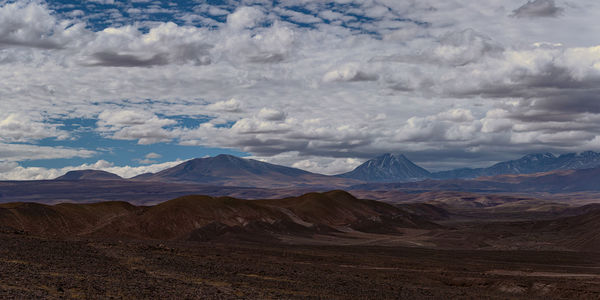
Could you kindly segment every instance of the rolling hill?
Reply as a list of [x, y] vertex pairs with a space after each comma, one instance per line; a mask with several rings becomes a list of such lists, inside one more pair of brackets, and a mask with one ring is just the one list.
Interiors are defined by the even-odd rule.
[[349, 231], [398, 233], [398, 228], [436, 228], [440, 226], [388, 204], [370, 200], [360, 200], [343, 191], [332, 191], [324, 193], [311, 193], [298, 197], [293, 197], [277, 200], [243, 200], [229, 197], [185, 196], [147, 207], [133, 205], [123, 202], [106, 202], [91, 204], [60, 204], [52, 206], [34, 203], [18, 203], [0, 204], [0, 228], [28, 233], [37, 236], [71, 238], [79, 237], [153, 239], [169, 240], [178, 239], [206, 240], [231, 235], [245, 239], [277, 239], [277, 235], [304, 236], [320, 233], [341, 233]]

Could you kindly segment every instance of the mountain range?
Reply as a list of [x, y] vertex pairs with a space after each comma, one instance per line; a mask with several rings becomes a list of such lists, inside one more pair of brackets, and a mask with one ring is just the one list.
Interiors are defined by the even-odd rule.
[[[464, 168], [438, 172], [430, 172], [412, 162], [404, 155], [387, 153], [367, 161], [349, 172], [332, 176], [314, 173], [294, 168], [224, 154], [213, 157], [191, 159], [176, 166], [156, 173], [147, 173], [128, 179], [104, 171], [92, 170], [71, 171], [55, 180], [62, 181], [85, 180], [127, 180], [141, 182], [162, 182], [192, 184], [201, 184], [215, 186], [273, 188], [344, 188], [371, 182], [378, 183], [412, 182], [430, 179], [437, 180], [468, 179], [506, 175], [518, 175], [567, 170], [587, 169], [600, 167], [600, 153], [588, 151], [577, 154], [573, 153], [556, 156], [550, 153], [528, 154], [519, 159], [498, 163], [486, 168]], [[498, 182], [507, 182], [505, 177]]]
[[431, 178], [440, 179], [467, 178], [473, 178], [485, 176], [492, 176], [508, 174], [528, 174], [561, 170], [583, 169], [600, 167], [600, 153], [590, 151], [586, 151], [581, 153], [570, 153], [556, 156], [551, 153], [546, 153], [528, 154], [519, 159], [498, 163], [486, 168], [465, 168], [439, 172], [433, 173]]
[[570, 153], [556, 156], [551, 153], [528, 154], [516, 160], [501, 162], [485, 168], [462, 168], [438, 172], [429, 172], [413, 163], [403, 155], [385, 154], [367, 161], [350, 172], [338, 175], [339, 177], [356, 179], [367, 182], [406, 182], [427, 179], [468, 179], [509, 174], [513, 175], [528, 174], [561, 170], [586, 169], [600, 167], [600, 153], [589, 151], [579, 153]]

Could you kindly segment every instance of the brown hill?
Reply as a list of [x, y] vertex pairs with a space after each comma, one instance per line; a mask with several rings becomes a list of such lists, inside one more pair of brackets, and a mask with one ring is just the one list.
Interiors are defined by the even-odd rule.
[[424, 217], [429, 220], [439, 221], [443, 220], [447, 220], [451, 218], [452, 214], [448, 211], [440, 207], [427, 203], [405, 203], [403, 204], [397, 204], [397, 206], [409, 212], [410, 213]]
[[42, 236], [74, 237], [89, 236], [105, 238], [167, 239], [192, 239], [201, 240], [224, 236], [242, 237], [246, 239], [267, 238], [276, 239], [278, 235], [300, 235], [304, 236], [320, 233], [340, 233], [348, 231], [398, 233], [399, 228], [435, 228], [439, 226], [391, 205], [375, 201], [358, 199], [343, 191], [333, 191], [325, 193], [312, 193], [297, 197], [274, 200], [244, 200], [227, 197], [185, 196], [153, 206], [145, 207], [134, 206], [124, 202], [108, 202], [92, 204], [60, 204], [52, 206], [32, 203], [13, 203], [0, 205], [0, 227]]
[[107, 224], [119, 218], [128, 216], [140, 209], [126, 202], [101, 202], [103, 203], [85, 204], [73, 204], [67, 203], [50, 206], [36, 203], [14, 203], [0, 204], [0, 227], [26, 232], [42, 236], [50, 236], [65, 237], [86, 234], [93, 231], [100, 226]]
[[537, 231], [551, 234], [557, 239], [559, 243], [571, 249], [575, 249], [581, 251], [585, 251], [596, 252], [600, 251], [600, 209], [595, 209], [581, 215], [561, 218], [549, 221], [541, 221], [535, 224]]

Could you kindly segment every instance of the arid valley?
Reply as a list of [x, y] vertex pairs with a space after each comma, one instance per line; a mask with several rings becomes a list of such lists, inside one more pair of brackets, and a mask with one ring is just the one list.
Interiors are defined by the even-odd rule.
[[0, 0], [0, 299], [478, 299], [600, 299], [600, 1], [592, 0], [93, 0]]
[[[537, 189], [537, 193], [498, 191], [507, 181], [505, 177], [446, 181], [442, 180], [400, 183], [354, 184], [343, 191], [305, 192], [311, 189], [325, 189], [323, 175], [308, 175], [323, 178], [300, 187], [270, 187], [269, 178], [290, 170], [238, 158], [221, 156], [188, 162], [163, 173], [177, 174], [176, 179], [145, 180], [123, 179], [98, 171], [75, 171], [55, 180], [36, 182], [4, 182], [0, 184], [3, 202], [0, 207], [1, 296], [9, 298], [34, 298], [45, 297], [160, 298], [165, 297], [243, 299], [319, 298], [336, 299], [359, 298], [387, 298], [596, 299], [600, 294], [600, 206], [597, 202], [597, 192], [580, 190], [560, 193], [545, 190], [545, 185], [528, 185], [526, 189]], [[220, 178], [241, 174], [264, 183], [263, 188], [194, 184], [184, 179], [213, 174], [213, 170], [221, 171]], [[522, 176], [527, 179], [557, 175], [542, 173]], [[520, 184], [518, 177], [512, 176], [509, 182]], [[480, 192], [468, 191], [474, 185]], [[454, 185], [454, 190], [439, 188]]]

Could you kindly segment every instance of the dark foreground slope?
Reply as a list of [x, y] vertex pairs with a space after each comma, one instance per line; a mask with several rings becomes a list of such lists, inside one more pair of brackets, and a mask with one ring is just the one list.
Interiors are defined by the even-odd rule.
[[95, 299], [380, 299], [597, 299], [600, 295], [600, 255], [591, 253], [548, 251], [498, 251], [444, 250], [398, 247], [347, 246], [341, 247], [275, 245], [267, 243], [232, 243], [164, 241], [135, 241], [67, 240], [43, 239], [21, 235], [0, 233], [0, 299], [90, 298]]
[[542, 232], [555, 237], [557, 244], [561, 244], [570, 249], [577, 249], [581, 251], [595, 251], [600, 252], [600, 208], [596, 208], [581, 215], [561, 218], [553, 220], [536, 222], [535, 227], [535, 231]]

